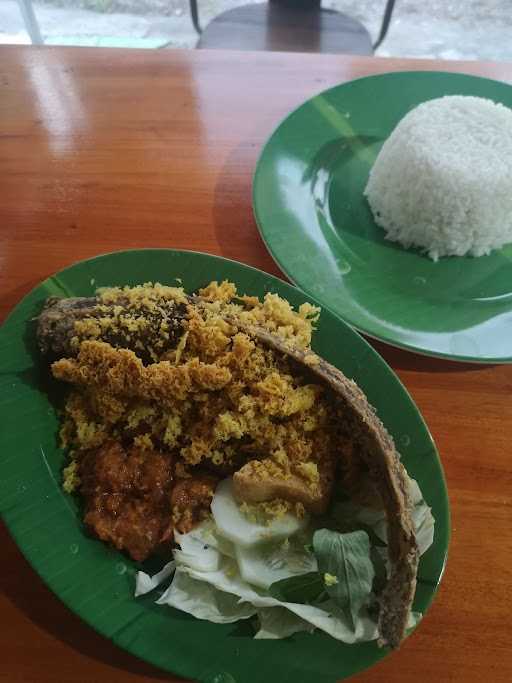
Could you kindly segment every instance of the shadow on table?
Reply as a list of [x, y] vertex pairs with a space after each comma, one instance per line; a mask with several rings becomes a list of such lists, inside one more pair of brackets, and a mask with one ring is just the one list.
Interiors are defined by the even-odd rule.
[[0, 523], [0, 544], [3, 550], [3, 568], [0, 578], [0, 590], [10, 602], [37, 626], [88, 658], [98, 660], [106, 665], [157, 681], [172, 681], [176, 683], [186, 680], [175, 677], [139, 660], [115, 646], [112, 642], [98, 634], [70, 611], [46, 588], [17, 548], [3, 523]]

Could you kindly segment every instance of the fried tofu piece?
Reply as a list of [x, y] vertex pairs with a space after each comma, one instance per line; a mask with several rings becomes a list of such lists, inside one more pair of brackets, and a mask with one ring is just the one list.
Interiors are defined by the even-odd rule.
[[278, 498], [293, 502], [302, 503], [305, 509], [315, 514], [324, 512], [328, 504], [334, 478], [334, 468], [329, 465], [321, 467], [320, 472], [317, 463], [311, 462], [297, 464], [291, 469], [282, 467], [271, 458], [260, 460], [251, 460], [233, 475], [233, 480], [235, 497], [241, 502], [254, 503], [270, 501]]

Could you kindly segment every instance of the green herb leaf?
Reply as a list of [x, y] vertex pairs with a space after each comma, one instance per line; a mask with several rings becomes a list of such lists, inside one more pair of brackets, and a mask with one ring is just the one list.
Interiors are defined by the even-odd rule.
[[325, 591], [325, 587], [321, 577], [318, 572], [311, 572], [280, 580], [272, 584], [269, 589], [270, 595], [280, 601], [307, 604], [318, 600]]
[[330, 597], [344, 612], [350, 619], [354, 627], [362, 606], [367, 603], [371, 593], [375, 572], [370, 554], [370, 544], [368, 534], [364, 531], [359, 531], [343, 534], [325, 529], [320, 529], [313, 535], [313, 546], [318, 565], [320, 576], [328, 574], [335, 577], [337, 581], [324, 586]]

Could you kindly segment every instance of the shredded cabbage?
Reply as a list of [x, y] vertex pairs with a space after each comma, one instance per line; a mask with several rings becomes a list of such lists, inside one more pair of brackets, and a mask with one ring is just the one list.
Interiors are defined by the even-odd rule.
[[[360, 506], [352, 502], [338, 503], [333, 509], [333, 523], [347, 527], [346, 532], [340, 527], [333, 531], [315, 529], [311, 523], [306, 530], [299, 525], [291, 529], [288, 538], [282, 539], [282, 526], [278, 525], [276, 534], [262, 534], [261, 525], [254, 524], [257, 529], [243, 536], [241, 544], [236, 542], [240, 530], [251, 524], [246, 518], [235, 530], [224, 512], [236, 505], [229, 486], [221, 486], [221, 525], [215, 523], [219, 514], [219, 505], [212, 506], [216, 511], [214, 518], [205, 521], [188, 534], [177, 534], [176, 539], [180, 547], [174, 550], [174, 559], [152, 578], [142, 572], [137, 573], [135, 595], [143, 595], [163, 584], [175, 572], [171, 582], [157, 600], [157, 604], [166, 604], [198, 618], [218, 623], [231, 623], [256, 616], [260, 625], [254, 638], [284, 638], [301, 631], [310, 632], [317, 628], [347, 644], [377, 639], [377, 626], [368, 609], [374, 596], [371, 586], [376, 555], [382, 563], [387, 564], [387, 527], [385, 513]], [[434, 520], [416, 482], [410, 479], [410, 493], [414, 507], [412, 515], [420, 553], [424, 553], [433, 542]], [[422, 616], [411, 612], [408, 627], [413, 628]], [[284, 588], [290, 583], [293, 587], [293, 603], [286, 600], [292, 594]], [[374, 535], [377, 545], [370, 546], [367, 532]], [[319, 590], [311, 590], [317, 574]], [[358, 576], [359, 566], [364, 568], [365, 578]], [[351, 562], [351, 571], [347, 571], [347, 562]], [[326, 572], [332, 581], [325, 581]], [[301, 598], [301, 583], [305, 589]]]

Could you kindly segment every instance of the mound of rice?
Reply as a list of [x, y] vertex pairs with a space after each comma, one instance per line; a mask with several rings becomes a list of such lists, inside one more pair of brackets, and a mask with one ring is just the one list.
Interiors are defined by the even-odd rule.
[[371, 170], [365, 193], [377, 224], [385, 229], [387, 238], [406, 247], [415, 246], [422, 248], [434, 260], [447, 255], [464, 255], [481, 256], [512, 241], [512, 110], [486, 99], [466, 96], [447, 96], [422, 103], [401, 120], [383, 146]]

